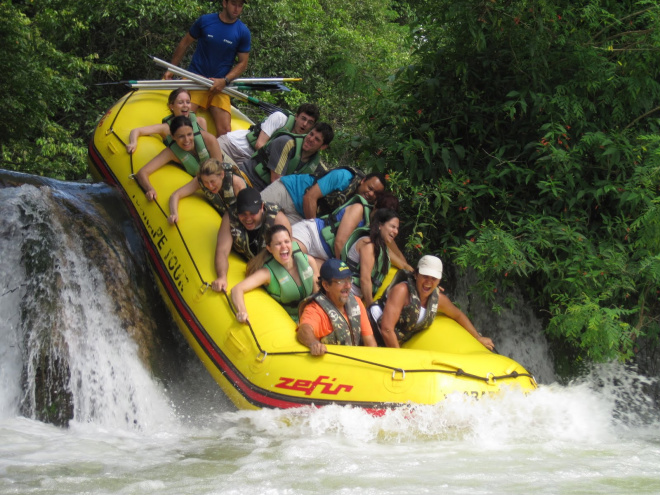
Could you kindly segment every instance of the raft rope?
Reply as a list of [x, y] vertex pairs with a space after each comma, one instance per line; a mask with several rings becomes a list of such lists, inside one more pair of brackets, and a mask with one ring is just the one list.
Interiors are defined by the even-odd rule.
[[[515, 371], [509, 374], [496, 376], [490, 372], [485, 377], [466, 372], [460, 368], [453, 370], [425, 369], [403, 369], [376, 362], [350, 356], [335, 352], [329, 351], [326, 354], [390, 370], [394, 379], [397, 373], [401, 373], [401, 380], [405, 379], [405, 373], [429, 373], [452, 374], [458, 377], [464, 377], [482, 381], [493, 384], [498, 380], [522, 377], [527, 377], [535, 381], [534, 377], [528, 373], [519, 373]], [[311, 351], [287, 351], [270, 353], [262, 348], [249, 320], [246, 321], [253, 339], [259, 351], [260, 361], [262, 362], [269, 356], [300, 355], [307, 355]], [[203, 294], [211, 285], [203, 277], [190, 251], [185, 239], [178, 226], [175, 224], [177, 232], [189, 256], [202, 284], [200, 289]], [[106, 134], [112, 133], [125, 147], [124, 141], [114, 131], [114, 124], [124, 106], [137, 90], [130, 93], [116, 113], [111, 125]], [[236, 311], [226, 291], [222, 290], [227, 302], [234, 316], [236, 316]], [[131, 178], [134, 177], [133, 155], [130, 153], [130, 162]], [[168, 216], [157, 200], [154, 201], [164, 216]]]
[[[528, 377], [533, 380], [535, 379], [531, 374], [514, 371], [511, 374], [496, 376], [490, 373], [485, 377], [466, 372], [460, 368], [453, 370], [425, 369], [406, 369], [398, 368], [384, 364], [354, 357], [334, 352], [328, 351], [326, 354], [332, 355], [346, 359], [371, 365], [377, 367], [385, 368], [393, 372], [392, 377], [394, 378], [397, 372], [401, 374], [402, 380], [405, 379], [405, 373], [430, 373], [453, 374], [457, 376], [465, 377], [483, 381], [487, 383], [493, 383], [501, 379], [524, 377]], [[309, 351], [290, 351], [269, 353], [262, 348], [248, 319], [246, 322], [249, 328], [254, 341], [259, 351], [259, 355], [262, 362], [267, 356], [284, 355], [302, 355], [309, 354]], [[233, 314], [236, 316], [236, 311], [226, 291], [222, 291]]]

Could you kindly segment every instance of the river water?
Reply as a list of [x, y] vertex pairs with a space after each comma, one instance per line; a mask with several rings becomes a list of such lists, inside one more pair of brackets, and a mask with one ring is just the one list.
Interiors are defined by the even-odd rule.
[[[0, 477], [0, 494], [417, 494], [426, 493], [471, 494], [660, 494], [660, 423], [658, 412], [641, 390], [648, 380], [619, 364], [600, 365], [569, 385], [556, 384], [537, 327], [526, 341], [518, 327], [516, 339], [498, 334], [501, 349], [532, 348], [514, 357], [532, 370], [543, 385], [528, 397], [512, 391], [495, 398], [469, 399], [456, 395], [435, 406], [411, 407], [375, 417], [353, 408], [239, 411], [227, 400], [168, 320], [158, 316], [163, 308], [151, 292], [153, 283], [145, 270], [144, 256], [115, 193], [105, 186], [36, 182], [0, 189]], [[73, 418], [66, 428], [39, 421], [35, 384], [41, 382], [37, 356], [47, 341], [60, 342], [56, 354], [67, 363]]]

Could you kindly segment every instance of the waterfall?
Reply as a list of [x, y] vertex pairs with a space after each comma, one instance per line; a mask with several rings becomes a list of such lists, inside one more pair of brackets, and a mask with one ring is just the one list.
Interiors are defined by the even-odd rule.
[[48, 181], [44, 184], [0, 188], [0, 249], [3, 254], [0, 264], [0, 311], [3, 317], [0, 334], [0, 368], [2, 379], [0, 413], [4, 416], [19, 414], [61, 425], [73, 420], [80, 423], [91, 422], [110, 427], [146, 429], [155, 420], [166, 419], [171, 410], [162, 386], [154, 376], [152, 366], [159, 358], [160, 338], [147, 292], [153, 292], [153, 283], [146, 268], [146, 260], [126, 212], [117, 194], [105, 185], [71, 184]]

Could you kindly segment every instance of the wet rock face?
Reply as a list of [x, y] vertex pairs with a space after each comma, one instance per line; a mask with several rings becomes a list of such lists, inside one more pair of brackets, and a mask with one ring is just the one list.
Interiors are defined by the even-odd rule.
[[14, 339], [7, 347], [17, 355], [12, 356], [21, 384], [17, 407], [23, 415], [60, 426], [67, 426], [72, 418], [83, 421], [103, 413], [103, 404], [120, 394], [113, 385], [99, 379], [100, 372], [121, 382], [121, 363], [116, 363], [107, 350], [123, 353], [125, 348], [138, 355], [145, 368], [150, 369], [153, 362], [158, 362], [163, 345], [156, 331], [166, 312], [155, 288], [141, 244], [132, 223], [118, 195], [106, 186], [59, 183], [48, 185], [20, 185], [3, 181], [0, 190], [2, 201], [0, 216], [1, 247], [5, 256], [0, 262], [0, 272], [8, 285], [0, 302], [3, 313], [12, 315], [4, 324]]
[[660, 408], [660, 345], [657, 338], [653, 338], [645, 337], [638, 340], [637, 352], [634, 362], [640, 374], [654, 378], [648, 383], [644, 384], [644, 390], [655, 404], [656, 408]]

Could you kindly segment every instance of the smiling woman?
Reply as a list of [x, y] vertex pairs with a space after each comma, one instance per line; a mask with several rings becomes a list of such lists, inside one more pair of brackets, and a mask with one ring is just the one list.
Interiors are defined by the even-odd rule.
[[238, 192], [246, 187], [244, 179], [235, 173], [237, 168], [228, 163], [221, 162], [214, 158], [210, 158], [201, 165], [195, 178], [185, 185], [178, 189], [171, 195], [169, 203], [170, 213], [168, 220], [172, 225], [178, 222], [178, 205], [180, 199], [193, 194], [200, 189], [214, 208], [222, 215], [230, 205], [235, 203]]
[[352, 273], [352, 292], [357, 296], [362, 298], [366, 306], [373, 304], [373, 298], [383, 282], [391, 266], [390, 258], [388, 250], [388, 244], [392, 244], [398, 234], [399, 226], [399, 216], [393, 209], [377, 209], [370, 226], [356, 229], [347, 241], [341, 252], [341, 259], [347, 263]]
[[[236, 317], [239, 322], [245, 323], [249, 319], [244, 300], [244, 293], [257, 288], [263, 286], [272, 297], [281, 304], [294, 321], [298, 321], [298, 305], [300, 301], [314, 293], [317, 289], [318, 268], [313, 258], [309, 257], [300, 250], [297, 244], [293, 243], [289, 230], [283, 225], [275, 224], [267, 230], [265, 236], [266, 246], [265, 250], [268, 255], [264, 265], [235, 286], [231, 292], [231, 297], [236, 309]], [[256, 256], [255, 261], [262, 258]]]
[[151, 174], [169, 162], [180, 163], [190, 175], [194, 175], [198, 172], [201, 162], [210, 157], [223, 161], [223, 155], [216, 139], [210, 134], [202, 130], [198, 133], [195, 132], [191, 120], [183, 115], [173, 118], [170, 124], [170, 131], [173, 141], [168, 148], [164, 149], [136, 173], [136, 178], [143, 189], [148, 200], [155, 200], [158, 195], [148, 179]]
[[389, 347], [397, 347], [409, 340], [416, 334], [425, 330], [431, 326], [438, 312], [442, 313], [456, 321], [483, 346], [492, 351], [494, 347], [492, 340], [480, 334], [466, 315], [451, 302], [448, 297], [440, 292], [439, 287], [443, 269], [442, 261], [435, 256], [425, 255], [420, 259], [416, 270], [412, 273], [402, 269], [398, 272], [380, 299], [369, 307], [369, 314], [376, 339], [379, 344]]

